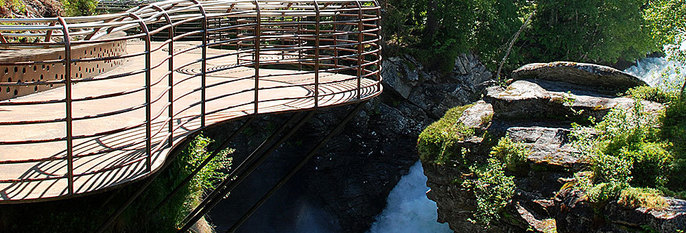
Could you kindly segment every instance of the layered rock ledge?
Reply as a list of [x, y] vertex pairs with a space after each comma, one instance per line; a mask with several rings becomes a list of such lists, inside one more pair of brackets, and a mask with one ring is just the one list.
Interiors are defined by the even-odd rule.
[[[483, 100], [448, 113], [440, 122], [435, 123], [420, 136], [419, 151], [430, 190], [426, 195], [438, 204], [439, 222], [447, 222], [455, 232], [634, 232], [649, 229], [659, 232], [675, 232], [686, 228], [686, 201], [668, 198], [668, 206], [662, 210], [639, 208], [631, 209], [614, 203], [605, 206], [599, 211], [607, 217], [598, 218], [597, 209], [579, 192], [573, 192], [563, 186], [575, 178], [574, 174], [588, 167], [590, 162], [579, 154], [571, 144], [570, 135], [575, 129], [571, 123], [587, 124], [589, 118], [601, 119], [614, 108], [630, 109], [637, 103], [631, 98], [617, 97], [616, 93], [623, 92], [630, 88], [646, 84], [635, 77], [608, 67], [590, 64], [559, 62], [556, 63], [527, 65], [514, 72], [515, 80], [506, 87], [497, 86], [488, 88]], [[489, 159], [491, 150], [498, 140], [507, 135], [513, 142], [523, 144], [528, 151], [525, 163], [514, 170], [506, 170], [506, 174], [513, 177], [514, 192], [497, 219], [487, 227], [474, 221], [479, 207], [474, 190], [461, 185], [466, 180], [476, 180], [478, 175], [473, 172], [473, 166]], [[656, 113], [664, 108], [663, 104], [647, 101], [641, 101], [644, 111]], [[459, 155], [447, 158], [435, 151]], [[444, 137], [432, 137], [432, 129], [434, 134], [450, 134]]]

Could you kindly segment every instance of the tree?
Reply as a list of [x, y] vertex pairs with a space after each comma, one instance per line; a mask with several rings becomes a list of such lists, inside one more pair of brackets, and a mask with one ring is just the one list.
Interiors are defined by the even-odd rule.
[[615, 63], [618, 59], [633, 60], [641, 57], [658, 48], [650, 36], [650, 30], [643, 16], [644, 0], [537, 0], [537, 13], [533, 22], [533, 33], [529, 38], [538, 47], [535, 56], [541, 61], [564, 60], [580, 61], [602, 63]]

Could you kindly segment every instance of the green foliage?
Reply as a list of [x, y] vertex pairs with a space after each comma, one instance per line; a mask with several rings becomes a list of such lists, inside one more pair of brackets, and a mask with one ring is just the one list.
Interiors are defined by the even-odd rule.
[[623, 189], [627, 188], [629, 186], [623, 182], [607, 182], [605, 183], [600, 183], [590, 187], [589, 189], [585, 190], [587, 193], [588, 200], [594, 203], [599, 204], [603, 204], [613, 200], [617, 199], [621, 193]]
[[617, 156], [607, 155], [603, 154], [599, 154], [592, 157], [592, 169], [594, 176], [596, 182], [627, 182], [631, 180], [631, 171], [632, 165], [630, 161], [621, 158]]
[[676, 37], [680, 34], [682, 34], [686, 28], [686, 4], [686, 0], [649, 0], [650, 7], [647, 8], [646, 13], [646, 17], [650, 25], [653, 29], [652, 34], [653, 38], [663, 44], [671, 44], [681, 42]]
[[670, 146], [669, 142], [663, 140], [660, 135], [658, 117], [644, 111], [641, 104], [637, 101], [634, 108], [630, 110], [614, 109], [600, 122], [594, 126], [598, 134], [596, 138], [588, 138], [588, 135], [578, 137], [577, 141], [584, 144], [580, 148], [583, 153], [590, 158], [595, 182], [629, 182], [633, 185], [644, 187], [658, 187], [664, 185], [668, 179], [667, 169], [673, 158], [672, 154], [667, 150]]
[[627, 188], [622, 190], [617, 203], [626, 207], [631, 208], [644, 207], [652, 209], [664, 209], [668, 205], [665, 198], [662, 196], [663, 194], [657, 190], [648, 188]]
[[65, 11], [67, 16], [82, 16], [93, 15], [98, 4], [99, 0], [60, 0], [64, 6]]
[[464, 111], [472, 105], [466, 105], [448, 110], [445, 116], [425, 129], [419, 136], [417, 148], [422, 161], [440, 164], [444, 164], [451, 160], [458, 159], [456, 155], [460, 155], [464, 153], [463, 149], [455, 146], [456, 143], [474, 135], [475, 131], [461, 123], [458, 123], [458, 121]]
[[635, 99], [646, 100], [655, 102], [660, 103], [669, 103], [674, 101], [678, 99], [678, 92], [671, 90], [665, 90], [664, 88], [647, 86], [641, 86], [630, 89], [626, 93], [626, 95], [631, 97]]
[[576, 188], [587, 192], [590, 201], [600, 203], [616, 200], [621, 204], [630, 208], [641, 207], [661, 209], [667, 204], [661, 196], [665, 194], [676, 196], [680, 194], [684, 189], [683, 185], [686, 181], [683, 175], [686, 171], [686, 140], [686, 104], [674, 94], [648, 88], [638, 88], [630, 91], [632, 96], [640, 98], [657, 99], [664, 100], [668, 105], [664, 114], [649, 113], [645, 111], [639, 101], [635, 102], [635, 107], [628, 110], [614, 109], [599, 122], [593, 126], [593, 130], [582, 130], [577, 125], [573, 135], [573, 142], [580, 151], [581, 155], [590, 159], [592, 176], [577, 177], [578, 181], [586, 178], [587, 182], [579, 181]]
[[490, 153], [491, 156], [503, 162], [506, 169], [512, 171], [520, 171], [527, 168], [527, 157], [530, 153], [530, 151], [523, 143], [513, 142], [509, 136], [504, 136], [506, 137], [501, 138], [497, 145], [493, 147]]
[[22, 0], [0, 0], [0, 10], [3, 10], [1, 9], [6, 8], [10, 10], [11, 11], [13, 11], [21, 13], [25, 13], [26, 11], [26, 6]]
[[387, 13], [384, 17], [384, 35], [391, 47], [405, 47], [426, 63], [435, 68], [452, 68], [454, 60], [459, 54], [472, 51], [479, 52], [487, 61], [495, 61], [504, 54], [503, 46], [522, 24], [520, 11], [528, 4], [526, 0], [467, 0], [463, 1], [441, 0], [387, 0]]
[[584, 62], [607, 63], [613, 63], [622, 58], [630, 61], [643, 56], [648, 52], [658, 49], [650, 34], [651, 30], [647, 25], [643, 16], [644, 0], [613, 0], [609, 1], [589, 0], [570, 1], [562, 0], [538, 0], [536, 6], [537, 12], [532, 23], [532, 31], [528, 38], [530, 43], [535, 46], [530, 55], [535, 60], [543, 61], [562, 60], [570, 60]]
[[463, 187], [473, 191], [476, 198], [477, 205], [477, 209], [472, 220], [477, 223], [488, 227], [493, 220], [498, 220], [503, 209], [507, 205], [514, 194], [515, 190], [514, 177], [505, 175], [504, 165], [501, 161], [495, 158], [490, 158], [486, 165], [479, 167], [473, 166], [469, 169], [479, 178], [471, 180], [465, 180]]
[[674, 155], [673, 161], [668, 170], [670, 171], [669, 179], [667, 187], [674, 191], [686, 191], [685, 183], [686, 185], [686, 176], [682, 175], [686, 173], [686, 101], [679, 99], [679, 100], [672, 102], [666, 110], [664, 115], [660, 119], [662, 132], [661, 136], [671, 142], [670, 150]]
[[387, 0], [387, 9], [384, 21], [384, 34], [391, 51], [403, 50], [396, 48], [404, 47], [405, 52], [412, 53], [430, 67], [446, 69], [452, 68], [454, 59], [459, 53], [476, 52], [490, 69], [494, 69], [505, 54], [507, 44], [522, 25], [529, 14], [536, 12], [530, 24], [519, 37], [505, 65], [506, 70], [515, 68], [523, 63], [568, 60], [612, 64], [621, 59], [632, 61], [643, 56], [648, 52], [659, 51], [662, 40], [655, 35], [653, 28], [662, 27], [661, 21], [669, 21], [684, 22], [683, 18], [665, 15], [673, 11], [681, 0], [653, 0], [662, 4], [647, 4], [642, 0], [584, 0], [578, 1], [556, 0], [539, 0], [535, 1], [515, 0], [470, 0], [462, 1], [440, 0]]

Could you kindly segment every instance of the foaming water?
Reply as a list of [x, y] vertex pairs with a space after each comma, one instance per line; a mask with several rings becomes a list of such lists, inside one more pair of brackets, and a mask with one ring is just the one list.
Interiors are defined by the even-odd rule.
[[637, 61], [637, 65], [630, 67], [624, 71], [640, 78], [650, 85], [650, 86], [659, 87], [670, 89], [680, 88], [680, 82], [684, 82], [677, 71], [686, 68], [684, 65], [667, 59], [663, 57], [657, 57], [655, 58], [645, 58]]
[[452, 233], [447, 224], [442, 224], [437, 222], [437, 204], [426, 197], [426, 193], [429, 189], [426, 185], [427, 178], [425, 176], [420, 162], [418, 162], [410, 168], [409, 174], [403, 176], [396, 186], [388, 196], [386, 209], [376, 217], [376, 221], [373, 224], [368, 233], [414, 233], [418, 232], [433, 233]]

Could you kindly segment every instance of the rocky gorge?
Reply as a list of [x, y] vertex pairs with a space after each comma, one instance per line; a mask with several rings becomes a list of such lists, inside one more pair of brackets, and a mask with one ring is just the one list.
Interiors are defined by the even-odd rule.
[[[615, 95], [633, 87], [645, 85], [643, 81], [626, 73], [607, 67], [590, 64], [563, 62], [527, 65], [513, 72], [513, 81], [505, 86], [492, 86], [487, 89], [483, 99], [474, 103], [451, 110], [445, 117], [422, 133], [419, 144], [419, 150], [430, 190], [427, 196], [438, 203], [439, 222], [447, 222], [455, 232], [641, 232], [680, 232], [686, 229], [686, 201], [669, 197], [665, 197], [666, 205], [662, 208], [629, 207], [611, 201], [603, 206], [589, 202], [588, 194], [573, 187], [579, 178], [578, 173], [589, 166], [589, 159], [579, 155], [578, 148], [573, 145], [571, 138], [574, 130], [581, 130], [576, 125], [589, 125], [589, 118], [602, 119], [613, 109], [632, 109], [638, 104], [635, 99]], [[524, 154], [520, 162], [504, 161], [506, 167], [499, 176], [487, 167], [485, 172], [473, 166], [480, 164], [489, 164], [492, 158], [499, 156], [496, 147], [501, 146], [502, 138], [508, 138], [508, 143]], [[498, 216], [486, 224], [477, 220], [489, 206], [489, 202], [503, 208], [493, 212]], [[639, 105], [649, 114], [656, 114], [664, 108], [663, 104], [642, 100]], [[513, 185], [502, 185], [509, 182]]]
[[[245, 226], [242, 232], [273, 231], [275, 227], [281, 232], [366, 232], [379, 214], [385, 208], [386, 198], [401, 178], [418, 159], [416, 148], [417, 139], [422, 130], [438, 119], [450, 108], [476, 101], [484, 90], [494, 83], [492, 75], [476, 56], [464, 54], [456, 58], [454, 69], [447, 73], [438, 73], [425, 68], [411, 56], [392, 57], [385, 59], [383, 64], [384, 92], [381, 96], [367, 103], [359, 113], [347, 126], [343, 132], [335, 136], [293, 180], [270, 200]], [[352, 107], [322, 110], [297, 133], [298, 137], [287, 140], [255, 174], [265, 174], [246, 180], [246, 186], [234, 191], [233, 197], [222, 202], [210, 215], [218, 231], [223, 231], [241, 214], [231, 210], [249, 208], [249, 204], [257, 198], [255, 194], [265, 190], [292, 166], [293, 161], [307, 153], [310, 146], [316, 144]], [[238, 161], [267, 136], [270, 130], [257, 130], [267, 122], [285, 121], [286, 116], [259, 117], [249, 128], [247, 135], [236, 140], [231, 147], [235, 149], [234, 160]], [[229, 123], [220, 129], [208, 132], [208, 136], [219, 139], [238, 127], [239, 123]], [[305, 228], [301, 225], [326, 226], [325, 229]], [[267, 129], [275, 129], [275, 125], [268, 125]], [[284, 214], [275, 216], [275, 210]], [[308, 217], [306, 213], [316, 213]], [[293, 220], [287, 216], [297, 216]]]

